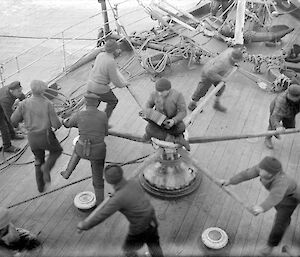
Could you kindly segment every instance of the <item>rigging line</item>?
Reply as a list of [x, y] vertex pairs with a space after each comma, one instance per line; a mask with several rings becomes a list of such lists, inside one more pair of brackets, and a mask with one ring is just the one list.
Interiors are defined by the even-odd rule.
[[60, 41], [60, 39], [67, 40], [71, 40], [88, 41], [93, 41], [97, 39], [89, 38], [76, 38], [76, 39], [68, 37], [63, 37], [65, 38], [59, 37], [45, 37], [39, 36], [41, 37], [33, 36], [26, 36], [10, 35], [1, 35], [0, 33], [0, 38], [14, 38], [31, 39], [40, 39], [55, 40], [59, 39]]
[[[52, 193], [56, 192], [73, 185], [84, 181], [88, 179], [92, 178], [92, 176], [88, 176], [86, 177], [85, 177], [76, 181], [69, 183], [60, 187], [56, 188], [52, 190], [30, 198], [25, 200], [11, 205], [7, 207], [9, 209], [23, 204], [34, 200], [42, 197], [51, 193]], [[119, 166], [123, 166], [137, 163], [137, 161], [141, 160], [149, 156], [149, 154], [143, 156], [122, 164]]]
[[11, 164], [12, 166], [12, 163], [20, 159], [23, 154], [26, 150], [28, 146], [28, 144], [26, 144], [25, 147], [24, 147], [17, 153], [13, 156], [9, 158], [11, 159], [15, 157], [17, 158], [15, 159], [10, 163], [8, 163], [7, 162], [9, 161], [6, 160], [0, 164], [2, 165], [6, 163], [7, 165], [6, 166], [1, 168], [0, 171], [1, 171], [0, 174], [4, 173], [7, 169], [6, 168], [10, 166]]

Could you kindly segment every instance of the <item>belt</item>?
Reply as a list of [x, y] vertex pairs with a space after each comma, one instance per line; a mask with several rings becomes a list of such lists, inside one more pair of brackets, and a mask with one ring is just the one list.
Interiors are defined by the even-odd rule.
[[89, 139], [87, 139], [83, 141], [79, 139], [77, 142], [81, 145], [83, 146], [83, 154], [85, 157], [89, 157], [91, 148], [91, 143]]
[[79, 139], [77, 142], [81, 145], [83, 146], [83, 154], [85, 157], [89, 157], [90, 156], [91, 146], [96, 145], [103, 144], [106, 142], [91, 143], [90, 139], [86, 139], [83, 141]]

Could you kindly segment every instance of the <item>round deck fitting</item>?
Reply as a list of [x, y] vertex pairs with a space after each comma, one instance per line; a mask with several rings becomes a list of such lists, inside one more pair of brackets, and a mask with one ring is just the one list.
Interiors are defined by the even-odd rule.
[[176, 149], [169, 152], [165, 148], [163, 154], [154, 160], [145, 167], [139, 176], [140, 182], [144, 189], [149, 193], [157, 197], [162, 198], [177, 198], [185, 196], [190, 194], [198, 188], [202, 179], [202, 174], [193, 164], [188, 154], [181, 156], [178, 154]]

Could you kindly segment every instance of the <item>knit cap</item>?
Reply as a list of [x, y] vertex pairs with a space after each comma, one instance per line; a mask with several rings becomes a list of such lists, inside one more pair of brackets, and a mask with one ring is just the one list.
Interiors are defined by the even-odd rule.
[[8, 85], [8, 87], [10, 90], [14, 90], [22, 87], [21, 86], [21, 85], [19, 81], [15, 81], [11, 83]]
[[106, 181], [110, 184], [117, 184], [122, 180], [123, 176], [123, 171], [121, 167], [117, 165], [110, 165], [105, 168], [104, 175]]
[[169, 80], [165, 78], [162, 78], [156, 81], [156, 85], [155, 86], [157, 91], [161, 92], [163, 91], [170, 90], [171, 88], [171, 82]]
[[108, 53], [112, 53], [116, 50], [119, 49], [119, 46], [116, 40], [112, 39], [110, 39], [106, 41], [105, 46], [105, 51]]
[[33, 95], [41, 95], [47, 88], [47, 84], [45, 82], [38, 80], [33, 80], [30, 85], [31, 91]]
[[288, 87], [287, 91], [288, 91], [287, 97], [292, 100], [297, 101], [295, 100], [299, 100], [300, 96], [300, 85], [296, 84], [292, 84]]
[[2, 229], [6, 227], [8, 224], [9, 226], [10, 221], [10, 217], [8, 209], [3, 207], [0, 207], [0, 229]]
[[282, 171], [282, 166], [280, 162], [276, 158], [269, 156], [264, 157], [259, 164], [259, 168], [266, 170], [269, 173], [273, 175], [277, 174], [278, 172]]
[[232, 59], [236, 60], [234, 61], [239, 61], [243, 59], [243, 55], [240, 49], [238, 48], [234, 48], [232, 51], [231, 55]]
[[88, 93], [84, 95], [87, 107], [88, 106], [98, 106], [100, 102], [100, 97], [97, 95], [93, 93]]

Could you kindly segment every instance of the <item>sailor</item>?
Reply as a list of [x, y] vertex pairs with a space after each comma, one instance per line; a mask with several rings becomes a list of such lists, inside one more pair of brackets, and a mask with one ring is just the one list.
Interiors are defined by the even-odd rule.
[[[56, 130], [61, 127], [61, 123], [55, 111], [52, 103], [48, 99], [43, 96], [43, 94], [47, 88], [47, 86], [45, 82], [38, 80], [33, 80], [30, 85], [32, 94], [33, 96], [22, 101], [12, 115], [11, 119], [13, 126], [24, 120], [25, 126], [28, 132], [28, 140], [31, 150], [35, 157], [35, 172], [37, 185], [39, 192], [43, 192], [44, 190], [45, 183], [50, 183], [51, 179], [50, 172], [63, 150], [52, 129], [53, 128]], [[49, 155], [45, 162], [45, 150], [49, 150]]]
[[[145, 109], [141, 112], [141, 116], [146, 119], [148, 123], [146, 127], [146, 133], [143, 138], [147, 141], [152, 137], [157, 138], [161, 140], [171, 141], [183, 145], [189, 152], [190, 148], [188, 142], [184, 138], [183, 134], [185, 130], [185, 125], [183, 120], [187, 113], [186, 108], [186, 104], [184, 98], [182, 94], [176, 90], [171, 88], [171, 82], [165, 78], [161, 78], [156, 81], [155, 87], [156, 91], [152, 92], [146, 104]], [[166, 118], [160, 126], [152, 120], [147, 117], [147, 111], [154, 109], [160, 113], [166, 116]]]
[[147, 244], [151, 257], [162, 257], [163, 255], [159, 240], [158, 227], [158, 223], [156, 218], [155, 211], [139, 182], [134, 179], [126, 180], [123, 176], [123, 171], [121, 167], [117, 165], [110, 165], [105, 168], [104, 173], [105, 180], [112, 185], [115, 191], [113, 195], [102, 206], [98, 206], [85, 220], [78, 223], [77, 227], [79, 233], [84, 230], [88, 230], [101, 223], [106, 219], [118, 211], [122, 213], [129, 220], [129, 230], [122, 248], [126, 256], [137, 256], [136, 251], [140, 249], [145, 244]]
[[[243, 56], [240, 47], [234, 48], [228, 48], [224, 51], [212, 59], [205, 63], [201, 71], [201, 79], [197, 87], [192, 96], [191, 101], [188, 106], [188, 109], [192, 111], [197, 107], [197, 103], [199, 99], [205, 96], [212, 84], [216, 87], [221, 81], [224, 81], [224, 76], [230, 72], [234, 66], [243, 59]], [[215, 101], [213, 107], [218, 111], [222, 112], [226, 112], [226, 108], [221, 105], [219, 100], [221, 96], [225, 89], [225, 83], [222, 88], [216, 93]]]
[[68, 128], [71, 127], [77, 127], [79, 131], [80, 136], [76, 144], [71, 158], [65, 171], [61, 171], [61, 175], [66, 179], [70, 176], [81, 158], [89, 160], [91, 164], [93, 183], [96, 199], [96, 205], [98, 205], [104, 200], [104, 187], [103, 170], [105, 162], [106, 152], [106, 145], [104, 140], [108, 133], [108, 121], [105, 113], [97, 109], [100, 103], [100, 97], [91, 93], [85, 95], [86, 110], [81, 111], [74, 114], [69, 118], [63, 121], [63, 125]]
[[40, 245], [40, 241], [33, 235], [28, 231], [24, 229], [18, 228], [17, 229], [11, 221], [11, 215], [8, 210], [7, 208], [1, 207], [0, 208], [0, 254], [2, 257], [1, 252], [1, 247], [12, 250], [25, 250], [23, 249], [29, 250], [33, 249]]
[[[300, 85], [296, 84], [291, 84], [284, 92], [277, 95], [273, 100], [270, 105], [269, 127], [267, 128], [270, 130], [275, 130], [279, 132], [283, 131], [287, 128], [295, 128], [295, 117], [300, 111]], [[264, 141], [267, 148], [273, 149], [272, 136], [267, 136]], [[278, 134], [275, 138], [280, 139]]]
[[4, 152], [15, 153], [16, 153], [21, 149], [11, 144], [11, 139], [9, 131], [9, 127], [7, 119], [3, 110], [2, 106], [0, 104], [0, 128], [2, 139], [3, 145], [2, 147]]
[[283, 236], [291, 221], [291, 217], [300, 200], [300, 189], [293, 178], [289, 177], [283, 172], [281, 162], [275, 158], [270, 156], [267, 156], [262, 159], [260, 163], [235, 175], [228, 180], [221, 180], [220, 182], [222, 186], [235, 185], [245, 181], [250, 180], [259, 176], [261, 184], [269, 191], [268, 197], [263, 202], [258, 205], [255, 205], [251, 208], [254, 215], [258, 215], [268, 211], [274, 207], [276, 211], [275, 219], [267, 243], [260, 251], [260, 255], [265, 256], [270, 255], [274, 247], [278, 246]]
[[22, 87], [19, 81], [14, 81], [8, 85], [1, 88], [0, 91], [0, 104], [2, 107], [6, 117], [9, 130], [10, 136], [12, 140], [19, 140], [24, 139], [24, 137], [21, 133], [17, 133], [11, 123], [10, 119], [13, 112], [13, 108], [16, 101], [21, 101], [25, 99], [25, 95], [22, 91]]
[[124, 79], [119, 70], [116, 63], [115, 59], [120, 53], [120, 49], [118, 43], [112, 39], [108, 39], [105, 45], [105, 52], [99, 53], [95, 60], [94, 65], [90, 74], [87, 85], [87, 92], [97, 94], [100, 98], [102, 102], [106, 102], [107, 104], [105, 111], [108, 119], [109, 119], [112, 113], [118, 102], [117, 98], [113, 92], [109, 84], [112, 82], [115, 86], [121, 88], [129, 85], [129, 83]]

